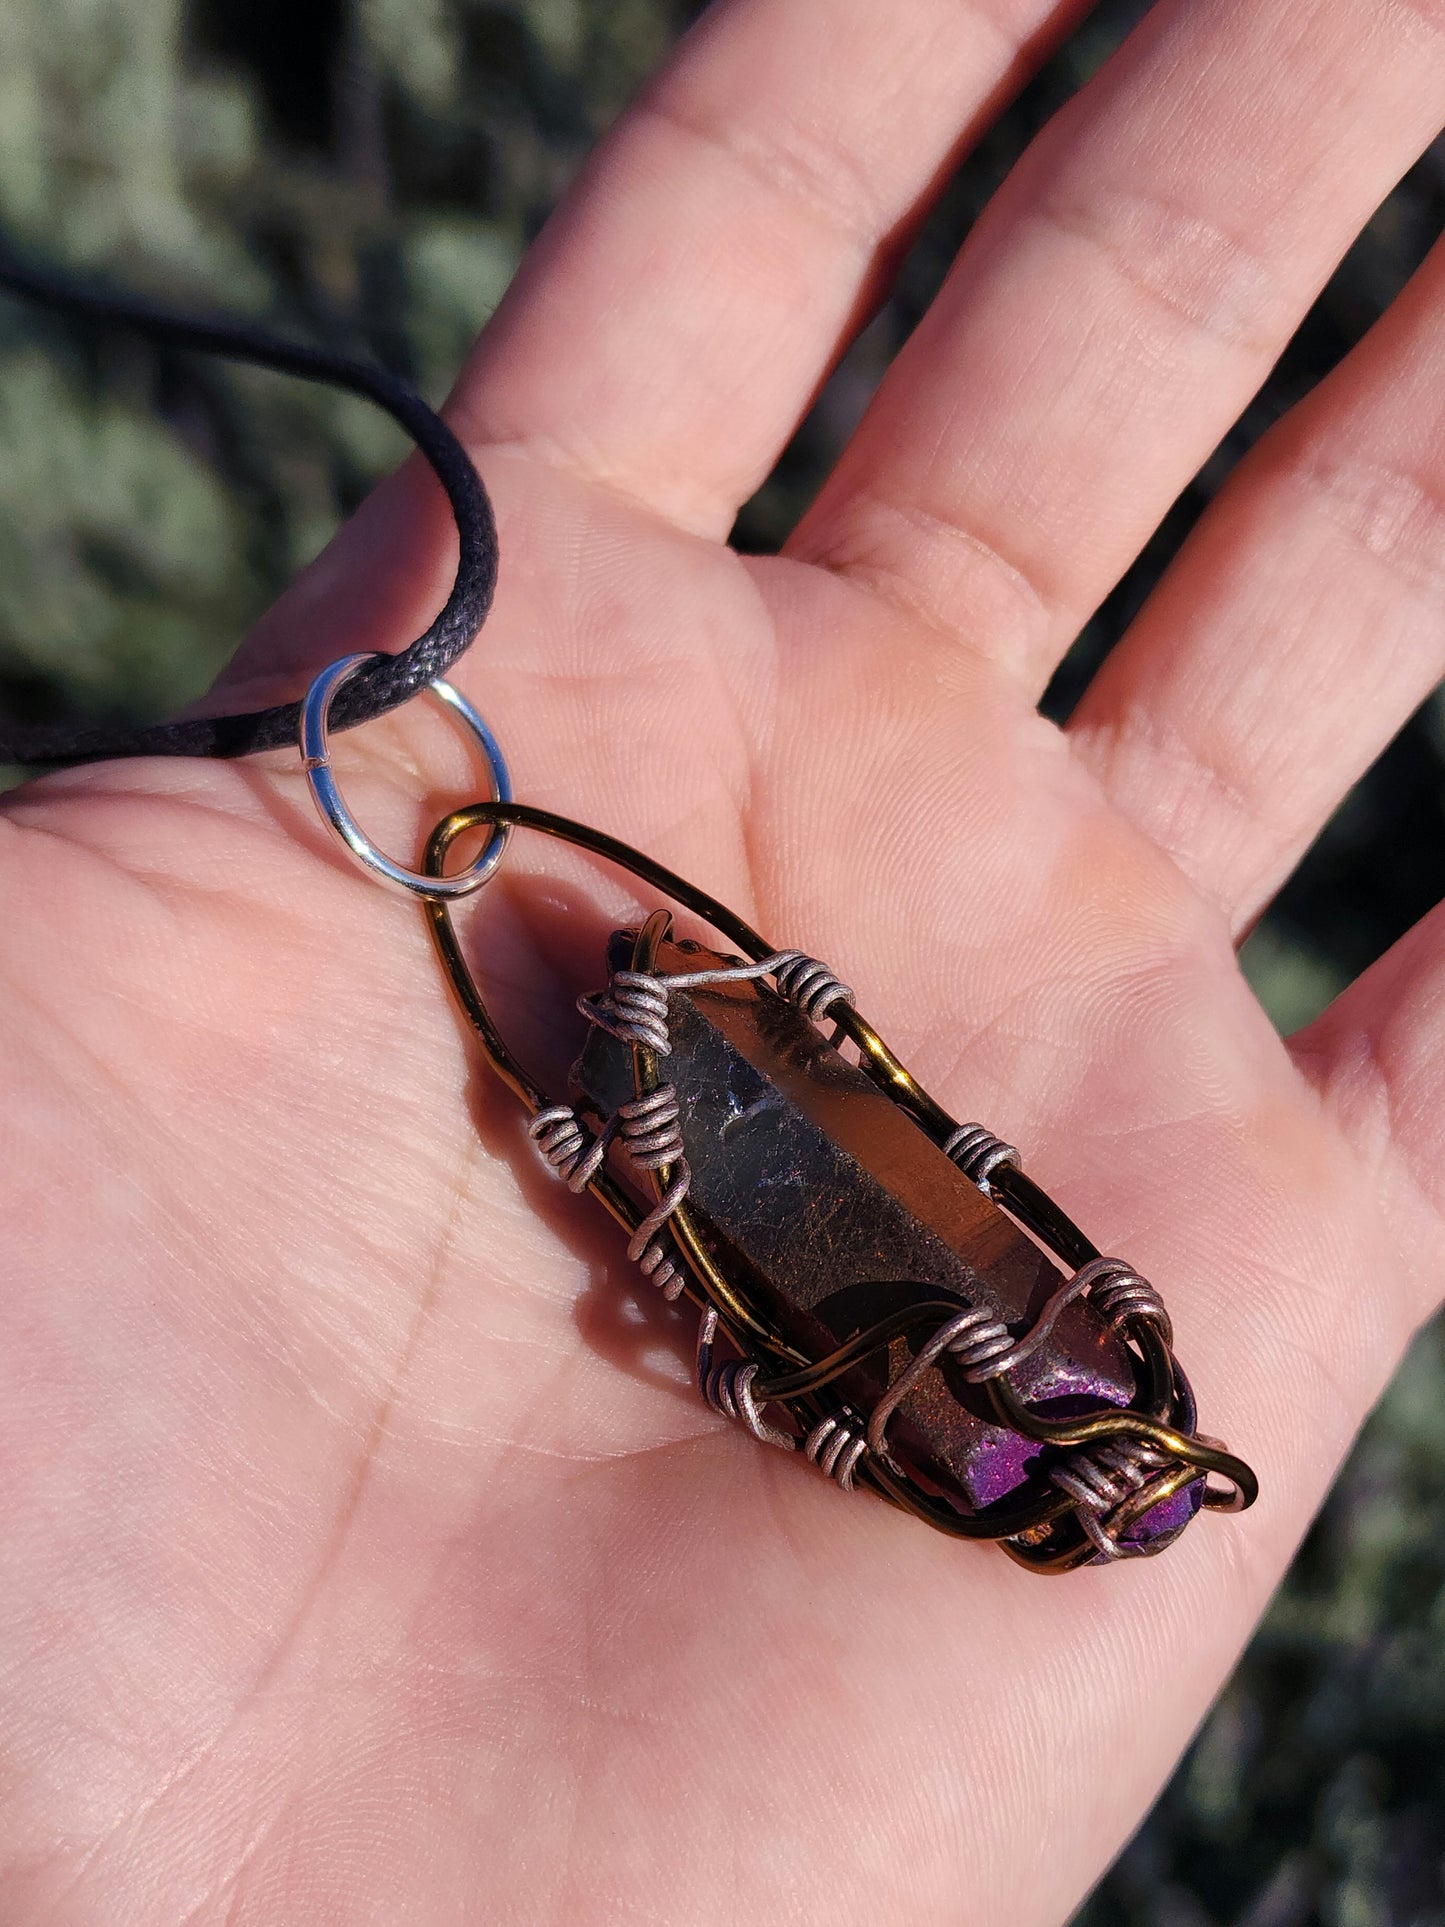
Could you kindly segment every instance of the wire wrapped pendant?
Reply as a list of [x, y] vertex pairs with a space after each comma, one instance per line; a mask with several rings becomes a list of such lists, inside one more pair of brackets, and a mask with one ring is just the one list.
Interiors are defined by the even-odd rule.
[[1124, 1261], [1104, 1257], [1022, 1170], [1018, 1152], [978, 1124], [957, 1124], [915, 1081], [856, 1007], [852, 992], [823, 964], [797, 951], [777, 951], [726, 907], [615, 838], [544, 811], [498, 799], [447, 816], [428, 842], [425, 874], [442, 879], [451, 845], [468, 832], [529, 828], [600, 854], [658, 889], [738, 947], [741, 958], [676, 938], [666, 909], [611, 939], [607, 987], [580, 1001], [589, 1026], [566, 1103], [540, 1089], [509, 1051], [466, 963], [445, 898], [427, 897], [425, 908], [441, 962], [492, 1066], [530, 1111], [530, 1135], [546, 1166], [575, 1192], [588, 1191], [627, 1231], [629, 1255], [668, 1299], [686, 1294], [701, 1307], [696, 1369], [701, 1396], [767, 1446], [798, 1452], [848, 1492], [867, 1487], [950, 1535], [996, 1541], [1030, 1569], [1050, 1572], [1163, 1551], [1201, 1509], [1241, 1510], [1258, 1489], [1249, 1466], [1197, 1430], [1194, 1397], [1173, 1352], [1170, 1320], [1157, 1291]]

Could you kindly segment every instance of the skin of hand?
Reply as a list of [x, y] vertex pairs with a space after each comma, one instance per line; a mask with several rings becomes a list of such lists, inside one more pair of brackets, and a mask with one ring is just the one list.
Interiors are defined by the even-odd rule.
[[[1370, 1404], [1439, 1294], [1445, 923], [1430, 917], [1303, 1035], [1281, 1043], [1238, 975], [1233, 948], [1345, 790], [1445, 670], [1445, 254], [1435, 253], [1352, 357], [1239, 468], [1063, 733], [1034, 710], [1048, 671], [1251, 393], [1356, 231], [1445, 118], [1441, 0], [1162, 0], [1005, 183], [782, 557], [741, 559], [728, 527], [869, 309], [935, 187], [1070, 18], [1047, 0], [724, 0], [601, 147], [487, 328], [449, 404], [500, 506], [503, 570], [494, 616], [457, 677], [508, 745], [520, 795], [612, 829], [841, 971], [896, 1049], [959, 1116], [987, 1118], [1085, 1228], [1160, 1284], [1209, 1430], [1256, 1464], [1264, 1494], [1247, 1517], [1200, 1520], [1164, 1558], [1043, 1581], [764, 1450], [704, 1409], [684, 1379], [692, 1317], [656, 1305], [608, 1227], [537, 1168], [516, 1107], [476, 1066], [414, 910], [347, 865], [321, 835], [295, 761], [122, 763], [48, 777], [9, 796], [0, 815], [4, 1297], [0, 1304], [0, 1891], [9, 1923], [942, 1922], [1061, 1922], [1146, 1810], [1249, 1634]], [[345, 650], [397, 647], [426, 624], [449, 583], [453, 539], [436, 485], [414, 464], [386, 483], [252, 638], [222, 702], [284, 691]], [[617, 877], [522, 836], [462, 927], [506, 1022], [554, 1072], [575, 1042], [566, 1000], [599, 974], [602, 936], [637, 903]], [[403, 859], [476, 777], [430, 704], [337, 740], [338, 775], [367, 830]]]

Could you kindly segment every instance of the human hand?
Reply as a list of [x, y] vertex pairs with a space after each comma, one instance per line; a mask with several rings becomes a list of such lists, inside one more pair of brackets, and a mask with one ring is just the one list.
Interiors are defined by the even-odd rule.
[[[1046, 6], [735, 0], [714, 10], [600, 153], [486, 332], [451, 405], [501, 508], [503, 571], [497, 610], [459, 678], [507, 743], [523, 796], [611, 828], [841, 970], [898, 1051], [958, 1114], [988, 1118], [1077, 1219], [1164, 1290], [1205, 1421], [1260, 1470], [1264, 1496], [1245, 1519], [1201, 1521], [1163, 1558], [1046, 1583], [765, 1451], [703, 1409], [671, 1361], [690, 1324], [657, 1308], [605, 1229], [534, 1167], [515, 1107], [478, 1077], [417, 916], [339, 862], [314, 823], [295, 762], [109, 765], [52, 777], [8, 798], [0, 825], [6, 1134], [0, 1214], [9, 1264], [0, 1359], [0, 1727], [5, 1749], [4, 1918], [18, 1922], [935, 1921], [1060, 1921], [1138, 1820], [1234, 1659], [1365, 1412], [1437, 1291], [1445, 924], [1432, 918], [1287, 1048], [1251, 999], [1231, 950], [1342, 793], [1443, 671], [1445, 259], [1434, 257], [1352, 359], [1248, 459], [1061, 734], [1033, 710], [1052, 665], [1246, 399], [1369, 210], [1441, 124], [1440, 6], [1166, 0], [1016, 170], [782, 558], [733, 555], [726, 532], [877, 291], [920, 204], [1064, 16]], [[232, 708], [357, 647], [395, 648], [425, 625], [450, 576], [448, 522], [433, 483], [413, 466], [385, 485], [263, 627], [233, 676]], [[617, 883], [519, 837], [467, 928], [531, 1049], [558, 1032], [566, 970], [627, 907]], [[347, 794], [377, 840], [405, 854], [466, 783], [447, 732], [422, 707], [337, 743]]]

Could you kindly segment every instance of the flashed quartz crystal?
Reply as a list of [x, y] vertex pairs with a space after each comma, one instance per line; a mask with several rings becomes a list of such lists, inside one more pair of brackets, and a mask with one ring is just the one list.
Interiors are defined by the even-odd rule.
[[[723, 1272], [740, 1281], [753, 1304], [798, 1351], [816, 1360], [902, 1307], [926, 1298], [986, 1309], [1018, 1330], [1030, 1324], [1060, 1280], [1060, 1270], [1017, 1224], [973, 1183], [862, 1070], [847, 1062], [811, 1021], [764, 982], [732, 982], [671, 992], [668, 1019], [669, 1051], [659, 1068], [680, 1099], [682, 1141], [691, 1172], [688, 1211]], [[965, 1511], [985, 1507], [1022, 1483], [1039, 1446], [992, 1421], [987, 1391], [945, 1358], [900, 1403], [888, 1435], [893, 1449]], [[1045, 1345], [1013, 1370], [1014, 1389], [1036, 1410], [1060, 1415], [1131, 1403], [1138, 1392], [1131, 1352], [1082, 1298], [1065, 1308]], [[612, 1115], [635, 1091], [631, 1047], [594, 1027], [574, 1072], [575, 1096], [598, 1119]], [[865, 1417], [912, 1354], [901, 1338], [839, 1379], [834, 1389]], [[660, 977], [722, 966], [731, 961], [697, 944], [664, 941], [653, 967]], [[627, 969], [635, 937], [615, 932], [608, 955], [612, 969]], [[1177, 1504], [1166, 1518], [1138, 1522], [1138, 1537], [1178, 1528]]]

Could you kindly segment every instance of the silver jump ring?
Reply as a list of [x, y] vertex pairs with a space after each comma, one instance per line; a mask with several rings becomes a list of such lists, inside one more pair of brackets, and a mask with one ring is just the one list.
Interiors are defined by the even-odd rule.
[[[318, 673], [303, 701], [298, 736], [302, 759], [314, 801], [326, 825], [352, 856], [388, 886], [414, 896], [447, 901], [467, 896], [487, 882], [497, 868], [510, 835], [511, 824], [497, 824], [483, 850], [468, 867], [455, 875], [439, 878], [405, 868], [392, 860], [365, 835], [344, 803], [331, 766], [328, 723], [331, 704], [338, 689], [373, 658], [363, 653], [339, 659]], [[512, 801], [512, 787], [505, 758], [491, 730], [474, 706], [449, 682], [437, 678], [426, 688], [458, 716], [480, 752], [490, 780], [491, 800], [504, 803]]]

